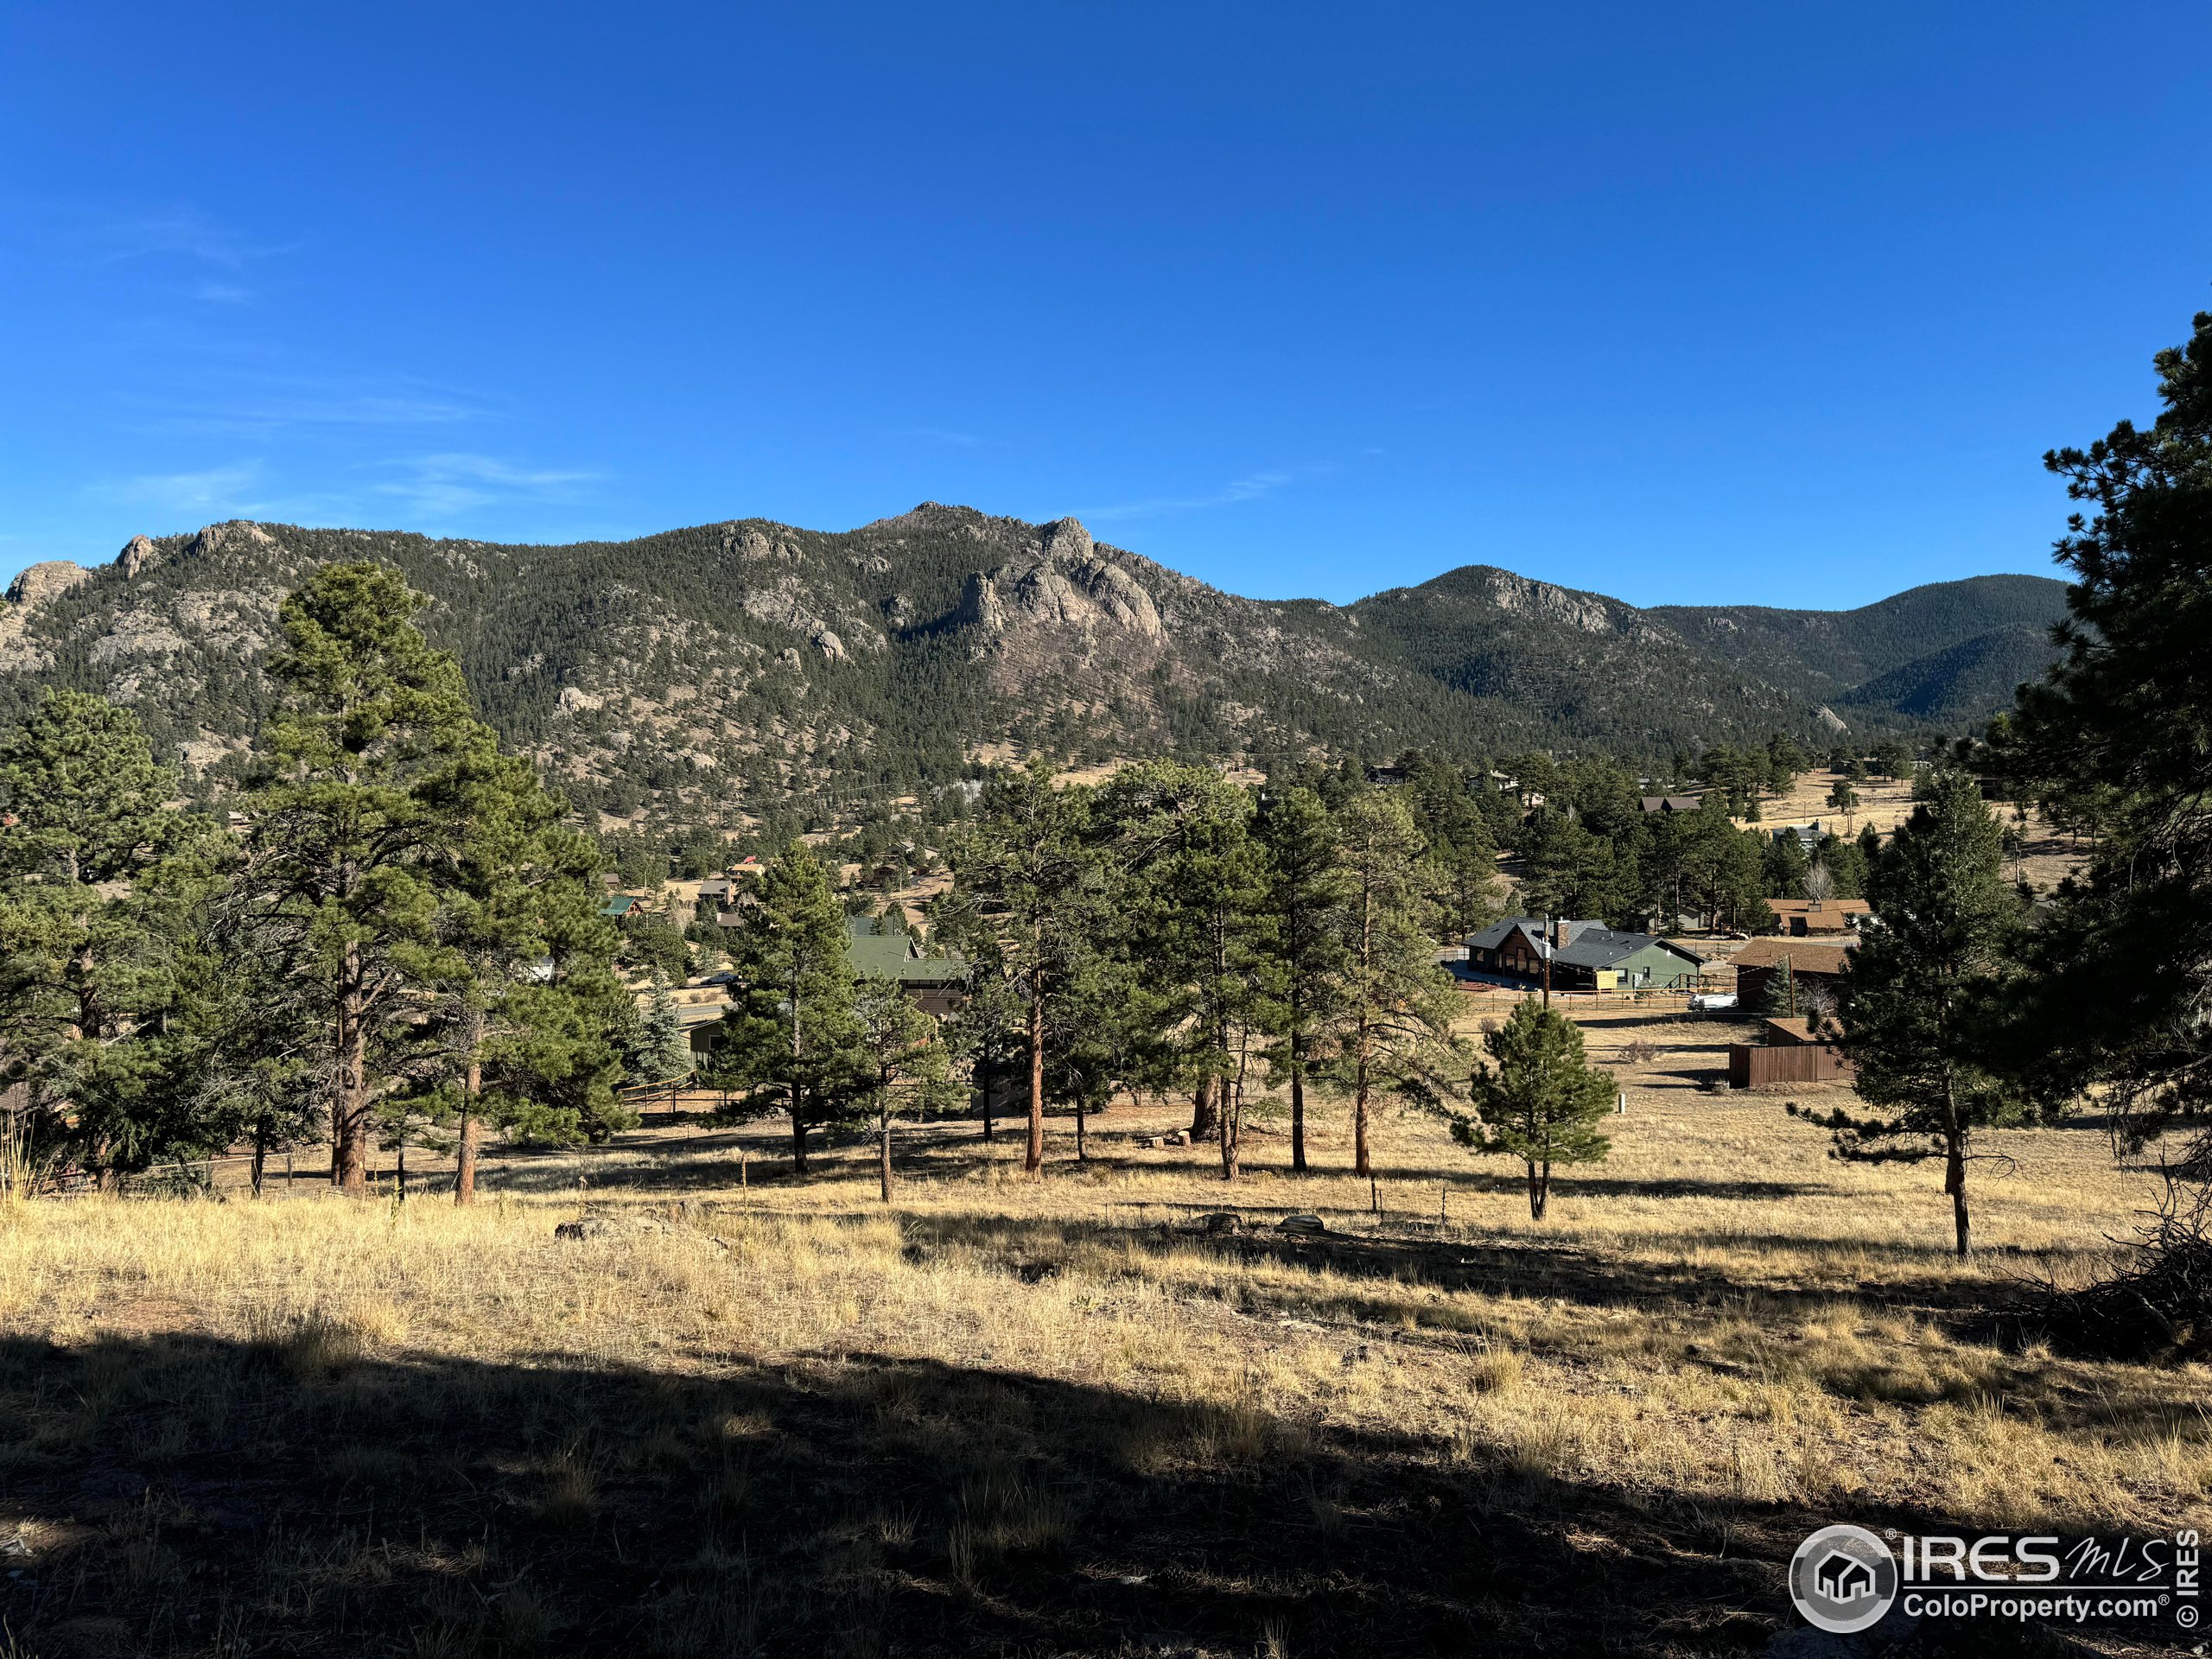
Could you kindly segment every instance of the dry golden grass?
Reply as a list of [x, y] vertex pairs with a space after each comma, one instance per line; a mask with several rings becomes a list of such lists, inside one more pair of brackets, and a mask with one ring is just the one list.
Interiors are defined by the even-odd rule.
[[[349, 1651], [328, 1621], [375, 1605], [376, 1584], [437, 1598], [433, 1651], [585, 1650], [626, 1629], [650, 1650], [1123, 1651], [1152, 1597], [1220, 1651], [1418, 1651], [1535, 1618], [1561, 1639], [1682, 1652], [1735, 1645], [1782, 1618], [1772, 1567], [1818, 1520], [2107, 1531], [2212, 1524], [2212, 1375], [2057, 1355], [1993, 1319], [2028, 1274], [2088, 1275], [2150, 1194], [2090, 1128], [2005, 1134], [1974, 1175], [1979, 1260], [1954, 1262], [1936, 1170], [1842, 1165], [1777, 1101], [1699, 1093], [1730, 1026], [1588, 1017], [1595, 1058], [1645, 1040], [1608, 1162], [1563, 1178], [1547, 1224], [1530, 1224], [1516, 1169], [1468, 1158], [1429, 1120], [1385, 1116], [1376, 1186], [1351, 1179], [1333, 1112], [1315, 1138], [1321, 1174], [1293, 1178], [1280, 1123], [1262, 1123], [1239, 1185], [1224, 1187], [1207, 1149], [1136, 1150], [1174, 1112], [1122, 1108], [1096, 1122], [1086, 1168], [1058, 1133], [1046, 1179], [1021, 1179], [1011, 1144], [980, 1148], [971, 1125], [910, 1136], [899, 1201], [878, 1205], [866, 1147], [830, 1154], [805, 1183], [774, 1176], [773, 1136], [747, 1133], [751, 1184], [736, 1188], [734, 1135], [657, 1131], [584, 1156], [516, 1160], [494, 1169], [487, 1202], [30, 1202], [0, 1210], [0, 1325], [10, 1333], [1, 1525], [79, 1597], [14, 1617], [18, 1631], [220, 1592], [238, 1630], [282, 1633], [295, 1650]], [[276, 1439], [306, 1487], [302, 1515], [212, 1558], [175, 1541], [214, 1448]], [[1499, 1614], [1476, 1567], [1431, 1561], [1430, 1515], [1458, 1515], [1557, 1600]], [[1641, 1637], [1627, 1600], [1571, 1586], [1583, 1571], [1713, 1613]], [[1198, 1234], [1190, 1224], [1221, 1206], [1263, 1224], [1293, 1210], [1324, 1216], [1325, 1238]], [[681, 1559], [636, 1567], [659, 1516], [677, 1515]], [[766, 1539], [804, 1535], [804, 1599]], [[1438, 1603], [1396, 1633], [1373, 1607], [1409, 1596]], [[564, 1242], [580, 1175], [601, 1234]], [[1229, 1493], [1253, 1514], [1224, 1536], [1202, 1531]], [[1211, 1537], [1196, 1564], [1163, 1541], [1184, 1535]], [[121, 1506], [83, 1496], [118, 1467]]]

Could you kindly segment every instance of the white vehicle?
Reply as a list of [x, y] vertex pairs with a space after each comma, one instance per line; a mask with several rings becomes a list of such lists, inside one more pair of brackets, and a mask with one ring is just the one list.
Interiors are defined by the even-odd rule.
[[1738, 995], [1733, 993], [1700, 993], [1691, 995], [1688, 1007], [1692, 1012], [1705, 1013], [1735, 1009], [1738, 1005]]

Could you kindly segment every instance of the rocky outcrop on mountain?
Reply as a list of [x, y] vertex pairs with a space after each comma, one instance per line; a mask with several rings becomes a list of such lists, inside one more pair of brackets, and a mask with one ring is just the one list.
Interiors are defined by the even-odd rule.
[[[2014, 632], [1978, 645], [1988, 601], [2031, 607], [2036, 593], [1961, 584], [1875, 607], [1779, 625], [1767, 613], [1649, 611], [1482, 566], [1346, 606], [1243, 599], [1096, 539], [1073, 518], [1039, 524], [935, 503], [849, 531], [817, 532], [754, 519], [730, 520], [622, 543], [525, 547], [233, 521], [175, 536], [133, 538], [111, 566], [35, 566], [0, 608], [0, 724], [21, 715], [47, 683], [68, 683], [131, 703], [160, 750], [226, 777], [239, 767], [270, 704], [260, 666], [277, 640], [281, 599], [323, 562], [378, 559], [429, 595], [424, 629], [458, 657], [483, 715], [582, 806], [662, 822], [732, 824], [782, 810], [794, 793], [848, 807], [960, 778], [976, 753], [1173, 753], [1270, 766], [1285, 758], [1390, 755], [1413, 744], [1476, 757], [1535, 747], [1650, 756], [1786, 729], [1812, 741], [1832, 733], [1839, 708], [1859, 732], [1899, 723], [1891, 702], [1967, 719], [2026, 652]], [[1866, 688], [1847, 679], [1840, 639], [1862, 659], [1926, 664]], [[1828, 641], [1820, 670], [1788, 679], [1790, 641]]]
[[51, 597], [73, 588], [90, 578], [92, 573], [73, 562], [59, 560], [36, 563], [18, 574], [6, 588], [5, 597], [10, 606], [21, 612], [33, 609]]
[[31, 565], [18, 575], [6, 589], [4, 607], [0, 607], [0, 671], [39, 671], [52, 666], [52, 652], [28, 643], [24, 637], [34, 613], [47, 601], [77, 587], [90, 578], [92, 573], [70, 561], [48, 561]]
[[1007, 613], [994, 575], [971, 571], [965, 580], [960, 601], [951, 615], [950, 620], [956, 628], [980, 630], [988, 634], [1002, 633], [1007, 625]]

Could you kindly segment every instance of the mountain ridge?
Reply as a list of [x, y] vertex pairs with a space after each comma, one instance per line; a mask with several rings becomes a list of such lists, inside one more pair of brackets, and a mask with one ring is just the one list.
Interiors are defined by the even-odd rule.
[[2036, 656], [2020, 632], [2056, 620], [2064, 586], [2049, 578], [1999, 576], [1925, 586], [1847, 613], [1634, 605], [1479, 564], [1352, 602], [1245, 599], [1094, 537], [1072, 518], [1038, 524], [928, 501], [849, 531], [817, 531], [760, 518], [722, 520], [617, 542], [517, 544], [233, 520], [165, 537], [135, 537], [105, 566], [48, 562], [18, 578], [0, 613], [0, 717], [21, 712], [46, 683], [69, 684], [127, 702], [201, 785], [233, 774], [267, 708], [258, 664], [276, 638], [276, 605], [318, 563], [368, 556], [390, 563], [429, 595], [425, 631], [458, 658], [484, 717], [583, 804], [623, 817], [645, 810], [692, 820], [755, 823], [797, 798], [835, 804], [949, 781], [984, 747], [1007, 742], [1081, 758], [1152, 751], [1266, 765], [1286, 756], [1385, 756], [1414, 744], [1471, 756], [1538, 747], [1600, 750], [1661, 760], [1720, 742], [1923, 722], [1963, 724], [1994, 710], [1996, 681]]

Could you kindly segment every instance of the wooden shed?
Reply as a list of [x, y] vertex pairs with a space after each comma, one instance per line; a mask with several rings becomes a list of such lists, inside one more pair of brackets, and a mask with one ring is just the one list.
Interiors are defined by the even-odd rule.
[[1729, 1046], [1729, 1076], [1732, 1088], [1756, 1088], [1777, 1084], [1852, 1081], [1856, 1075], [1853, 1067], [1831, 1042], [1815, 1032], [1806, 1019], [1770, 1018], [1764, 1022], [1764, 1044]]

